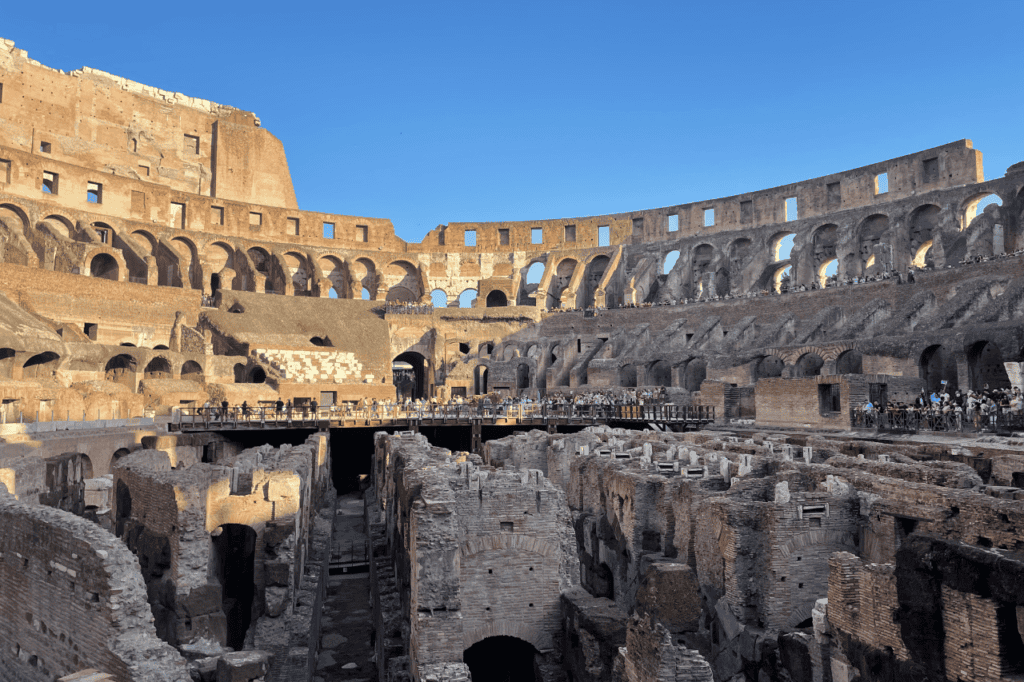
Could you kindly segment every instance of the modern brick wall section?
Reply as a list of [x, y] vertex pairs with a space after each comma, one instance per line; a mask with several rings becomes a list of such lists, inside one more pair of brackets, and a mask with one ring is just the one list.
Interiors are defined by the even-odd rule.
[[320, 351], [256, 348], [255, 352], [260, 359], [268, 363], [281, 372], [283, 378], [300, 383], [328, 384], [333, 383], [351, 383], [375, 380], [373, 373], [364, 371], [364, 367], [354, 353], [346, 351]]

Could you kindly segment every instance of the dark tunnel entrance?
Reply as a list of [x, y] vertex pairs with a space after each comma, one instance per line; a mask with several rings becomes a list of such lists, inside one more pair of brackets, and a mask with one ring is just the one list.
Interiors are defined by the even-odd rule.
[[534, 682], [541, 678], [536, 668], [535, 658], [537, 651], [530, 643], [514, 637], [504, 636], [495, 636], [484, 639], [464, 651], [463, 660], [470, 668], [471, 677], [474, 682]]
[[222, 587], [222, 609], [227, 619], [227, 645], [237, 651], [243, 649], [246, 635], [252, 621], [252, 610], [255, 593], [254, 572], [254, 564], [256, 544], [256, 533], [250, 526], [237, 524], [225, 524], [219, 527], [220, 533], [213, 537], [215, 574]]

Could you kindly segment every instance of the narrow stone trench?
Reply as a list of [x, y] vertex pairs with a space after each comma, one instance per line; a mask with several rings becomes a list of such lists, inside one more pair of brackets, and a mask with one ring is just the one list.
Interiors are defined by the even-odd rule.
[[[373, 649], [370, 644], [372, 617], [369, 607], [369, 573], [361, 572], [338, 573], [329, 577], [328, 589], [321, 616], [321, 651], [314, 682], [368, 682], [376, 677], [375, 667], [372, 661]], [[349, 562], [352, 557], [361, 562], [366, 542], [363, 521], [363, 501], [360, 493], [347, 493], [338, 497], [333, 528], [332, 563]]]

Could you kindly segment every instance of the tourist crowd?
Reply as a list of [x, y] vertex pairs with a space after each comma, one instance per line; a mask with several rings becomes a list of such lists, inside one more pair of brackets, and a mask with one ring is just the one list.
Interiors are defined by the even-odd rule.
[[900, 401], [889, 405], [883, 404], [875, 405], [869, 400], [861, 408], [866, 417], [874, 417], [888, 413], [895, 416], [915, 415], [933, 418], [939, 416], [947, 418], [956, 429], [960, 430], [967, 425], [972, 425], [976, 429], [996, 427], [1000, 415], [1009, 415], [1020, 416], [1024, 410], [1024, 396], [1018, 387], [995, 389], [986, 388], [980, 391], [965, 391], [955, 390], [951, 395], [945, 387], [947, 383], [943, 381], [943, 389], [930, 393], [923, 391], [910, 405]]

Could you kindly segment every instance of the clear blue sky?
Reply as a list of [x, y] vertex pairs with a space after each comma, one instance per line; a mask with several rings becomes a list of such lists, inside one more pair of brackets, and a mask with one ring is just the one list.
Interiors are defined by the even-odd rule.
[[46, 65], [65, 70], [89, 66], [148, 84], [253, 111], [284, 144], [301, 209], [390, 218], [401, 237], [418, 243], [437, 224], [461, 221], [525, 220], [611, 213], [702, 200], [803, 180], [969, 137], [983, 153], [987, 178], [999, 177], [1024, 155], [1024, 0], [984, 2], [839, 2], [491, 3], [258, 3], [180, 2], [20, 3], [10, 0], [0, 14], [0, 33]]

